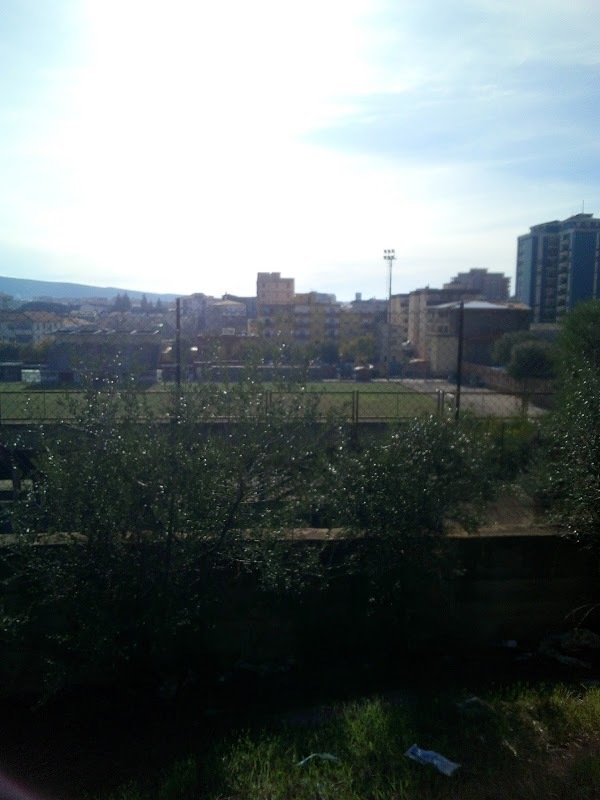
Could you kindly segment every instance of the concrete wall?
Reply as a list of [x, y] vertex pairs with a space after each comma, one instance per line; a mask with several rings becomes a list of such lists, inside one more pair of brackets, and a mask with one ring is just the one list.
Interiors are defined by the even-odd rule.
[[[511, 639], [523, 646], [535, 649], [543, 637], [581, 626], [584, 612], [600, 601], [599, 558], [576, 542], [556, 535], [456, 537], [445, 541], [438, 569], [426, 577], [410, 567], [395, 569], [371, 582], [360, 574], [338, 576], [324, 589], [317, 583], [294, 594], [261, 591], [251, 577], [222, 579], [227, 589], [211, 607], [210, 626], [199, 637], [198, 658], [228, 669], [240, 661], [254, 663], [277, 662], [293, 659], [301, 665], [343, 658], [363, 660], [383, 654], [402, 659], [403, 654], [422, 651], [455, 654]], [[21, 652], [17, 645], [0, 644], [0, 679], [5, 693], [35, 688], [43, 672], [43, 664], [35, 662], [35, 652]], [[339, 567], [350, 553], [358, 554], [365, 540], [326, 540], [310, 534], [290, 543], [300, 558], [302, 548], [318, 548], [324, 563]], [[103, 682], [92, 664], [78, 678], [84, 682]], [[585, 627], [600, 629], [600, 610], [585, 618]], [[394, 584], [391, 603], [382, 595]], [[19, 601], [19, 595], [12, 594], [9, 605]], [[56, 546], [49, 550], [49, 557], [56, 557]], [[368, 547], [379, 546], [375, 540]]]
[[[300, 660], [329, 652], [368, 655], [370, 651], [385, 649], [395, 642], [394, 649], [439, 646], [448, 651], [482, 647], [508, 639], [518, 640], [519, 645], [535, 648], [544, 636], [571, 629], [580, 624], [584, 613], [574, 611], [600, 601], [599, 560], [574, 541], [557, 535], [458, 537], [448, 541], [447, 563], [449, 575], [411, 581], [407, 576], [399, 607], [389, 609], [378, 617], [370, 615], [369, 593], [374, 591], [360, 575], [338, 578], [324, 591], [308, 590], [303, 597], [291, 603], [286, 600], [274, 604], [259, 600], [249, 602], [248, 585], [239, 592], [234, 588], [228, 598], [222, 623], [213, 628], [214, 647], [224, 655], [252, 660], [269, 659], [291, 655]], [[333, 543], [325, 545], [325, 559], [335, 564], [353, 543]], [[600, 626], [600, 610], [586, 619], [586, 627]], [[320, 546], [317, 542], [304, 541], [295, 547]]]

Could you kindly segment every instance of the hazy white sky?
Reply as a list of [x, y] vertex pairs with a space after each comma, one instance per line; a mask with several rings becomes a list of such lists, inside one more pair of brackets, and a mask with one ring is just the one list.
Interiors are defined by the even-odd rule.
[[253, 294], [257, 271], [277, 271], [296, 278], [297, 290], [330, 291], [343, 298], [386, 294], [384, 248], [396, 248], [393, 291], [440, 285], [458, 271], [479, 265], [514, 275], [516, 236], [536, 223], [585, 210], [600, 213], [600, 3], [596, 0], [308, 0], [296, 3], [267, 0], [0, 0], [0, 275], [71, 281], [150, 291]]

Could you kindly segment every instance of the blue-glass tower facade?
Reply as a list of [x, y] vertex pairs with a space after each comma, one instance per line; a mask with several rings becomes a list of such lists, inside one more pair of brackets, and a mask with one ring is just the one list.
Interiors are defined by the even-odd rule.
[[533, 226], [528, 234], [518, 237], [516, 280], [516, 298], [533, 308], [533, 322], [554, 322], [579, 301], [599, 297], [600, 288], [599, 273], [600, 249], [600, 219], [594, 219], [592, 214], [581, 213], [562, 221], [553, 221]]

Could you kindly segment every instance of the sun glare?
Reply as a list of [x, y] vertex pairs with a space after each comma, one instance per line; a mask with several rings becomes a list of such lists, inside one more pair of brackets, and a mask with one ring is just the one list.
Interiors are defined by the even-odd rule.
[[90, 257], [117, 276], [144, 266], [148, 286], [174, 268], [201, 281], [203, 271], [212, 271], [227, 259], [227, 251], [237, 247], [260, 268], [276, 267], [277, 254], [294, 239], [297, 254], [306, 251], [305, 234], [311, 233], [310, 249], [319, 249], [322, 225], [344, 228], [351, 208], [348, 198], [349, 171], [343, 155], [326, 154], [302, 140], [305, 133], [347, 111], [350, 97], [367, 90], [373, 78], [362, 61], [369, 29], [361, 25], [367, 11], [367, 3], [311, 0], [291, 6], [270, 0], [248, 3], [151, 2], [139, 0], [90, 0], [86, 6], [85, 29], [87, 59], [74, 88], [73, 116], [55, 132], [51, 146], [64, 165], [76, 208], [56, 209], [48, 221], [49, 245]]

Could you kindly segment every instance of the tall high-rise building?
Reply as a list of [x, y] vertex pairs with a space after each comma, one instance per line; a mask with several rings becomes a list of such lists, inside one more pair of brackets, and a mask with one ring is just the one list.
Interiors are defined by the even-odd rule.
[[531, 227], [529, 233], [518, 237], [516, 280], [516, 298], [533, 309], [533, 322], [538, 323], [553, 322], [580, 301], [600, 296], [600, 219], [594, 219], [592, 214], [579, 213], [563, 221], [552, 221]]

